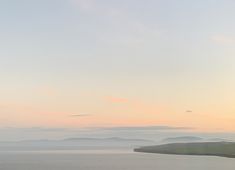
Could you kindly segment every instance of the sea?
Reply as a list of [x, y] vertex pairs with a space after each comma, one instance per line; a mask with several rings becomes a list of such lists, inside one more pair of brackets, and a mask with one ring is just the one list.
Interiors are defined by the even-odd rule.
[[98, 150], [68, 151], [64, 150], [62, 151], [10, 151], [0, 152], [0, 170], [235, 170], [235, 159], [231, 158], [218, 157], [214, 156], [196, 156], [176, 155], [156, 154], [140, 153], [136, 153], [130, 150]]

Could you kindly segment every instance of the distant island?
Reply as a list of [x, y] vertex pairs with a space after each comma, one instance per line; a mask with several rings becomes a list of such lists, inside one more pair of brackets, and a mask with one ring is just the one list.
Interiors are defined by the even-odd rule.
[[28, 140], [11, 142], [5, 141], [7, 142], [0, 142], [0, 151], [17, 150], [77, 150], [90, 149], [88, 150], [97, 149], [128, 149], [133, 149], [134, 147], [143, 146], [156, 145], [156, 142], [151, 140], [140, 139], [122, 138], [116, 137], [113, 137], [109, 138], [70, 138], [59, 140]]
[[199, 142], [205, 139], [203, 139], [203, 138], [191, 136], [183, 136], [179, 137], [173, 137], [167, 138], [162, 140], [163, 143], [183, 143], [188, 142], [186, 143], [195, 142]]
[[176, 137], [172, 137], [166, 138], [160, 141], [160, 144], [175, 143], [188, 143], [203, 142], [234, 142], [232, 141], [227, 139], [217, 138], [203, 138], [195, 136], [180, 136]]
[[214, 156], [218, 156], [231, 158], [235, 158], [235, 142], [202, 142], [200, 143], [174, 143], [161, 145], [149, 146], [142, 147], [134, 149], [135, 152], [158, 153], [161, 154], [167, 154], [186, 155], [197, 155]]

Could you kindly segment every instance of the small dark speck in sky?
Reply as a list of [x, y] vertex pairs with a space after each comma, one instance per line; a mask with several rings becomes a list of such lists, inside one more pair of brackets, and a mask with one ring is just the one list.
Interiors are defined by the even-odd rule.
[[74, 114], [70, 115], [70, 117], [82, 117], [91, 116], [88, 114]]
[[192, 113], [194, 111], [190, 110], [186, 110], [187, 113]]

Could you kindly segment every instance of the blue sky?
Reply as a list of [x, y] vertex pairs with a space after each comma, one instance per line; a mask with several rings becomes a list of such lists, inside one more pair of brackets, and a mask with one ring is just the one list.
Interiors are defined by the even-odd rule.
[[[218, 64], [223, 67], [227, 67], [224, 58], [231, 59], [229, 56], [219, 55], [224, 53], [231, 48], [230, 39], [235, 36], [233, 19], [234, 13], [233, 7], [234, 3], [233, 1], [172, 1], [156, 1], [150, 0], [146, 2], [142, 1], [105, 1], [79, 0], [43, 1], [13, 1], [1, 1], [1, 34], [2, 40], [1, 44], [4, 48], [1, 51], [1, 55], [5, 56], [1, 61], [2, 65], [2, 69], [9, 69], [9, 71], [19, 71], [26, 72], [33, 71], [37, 72], [43, 70], [48, 73], [61, 72], [59, 73], [83, 72], [93, 74], [104, 74], [109, 76], [110, 72], [114, 74], [121, 74], [122, 70], [131, 74], [156, 75], [156, 72], [160, 74], [171, 74], [176, 71], [182, 72], [187, 71], [196, 72], [204, 69], [205, 73], [209, 73], [218, 70]], [[212, 40], [215, 36], [220, 36], [228, 39], [228, 46], [215, 44]], [[221, 59], [225, 63], [220, 63]]]
[[[217, 131], [234, 131], [235, 110], [234, 103], [235, 98], [234, 57], [235, 34], [234, 11], [235, 2], [231, 0], [177, 0], [82, 0], [2, 0], [0, 4], [0, 18], [1, 22], [0, 33], [0, 76], [1, 80], [0, 89], [0, 122], [3, 127], [69, 127], [161, 125], [194, 127], [202, 130]], [[67, 115], [86, 113], [91, 116], [80, 118], [72, 118]], [[211, 119], [215, 119], [215, 122], [206, 123]], [[190, 113], [184, 112], [189, 109], [194, 111]]]

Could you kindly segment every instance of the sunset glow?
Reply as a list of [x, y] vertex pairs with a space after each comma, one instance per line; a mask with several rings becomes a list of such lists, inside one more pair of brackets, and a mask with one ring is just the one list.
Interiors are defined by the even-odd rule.
[[209, 1], [163, 1], [131, 1], [133, 0], [111, 2], [107, 0], [52, 0], [32, 1], [28, 0], [23, 4], [19, 1], [13, 0], [17, 5], [7, 1], [2, 2], [0, 6], [2, 25], [0, 29], [1, 40], [0, 61], [0, 124], [1, 128], [11, 127], [18, 128], [42, 127], [47, 128], [78, 128], [159, 126], [182, 127], [187, 127], [188, 131], [203, 132], [235, 132], [235, 34], [234, 11], [234, 1], [220, 1], [216, 3]]

